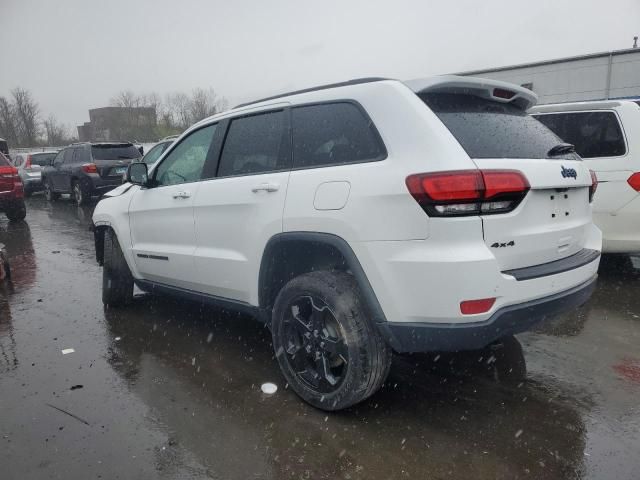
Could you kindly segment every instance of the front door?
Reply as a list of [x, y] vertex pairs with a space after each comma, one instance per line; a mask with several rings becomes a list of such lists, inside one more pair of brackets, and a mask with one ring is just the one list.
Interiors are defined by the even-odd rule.
[[195, 237], [193, 202], [198, 192], [204, 164], [208, 155], [217, 125], [207, 125], [192, 132], [172, 148], [162, 161], [150, 174], [151, 179], [150, 188], [142, 188], [134, 194], [129, 210], [132, 247], [133, 254], [137, 269], [145, 279], [159, 283], [193, 290]]

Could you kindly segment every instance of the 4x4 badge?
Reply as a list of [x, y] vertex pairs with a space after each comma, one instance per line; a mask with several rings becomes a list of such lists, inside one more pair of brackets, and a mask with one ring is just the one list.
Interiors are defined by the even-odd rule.
[[515, 246], [515, 242], [513, 240], [505, 243], [502, 243], [496, 242], [491, 245], [492, 248], [503, 248]]
[[563, 178], [570, 178], [577, 179], [577, 173], [575, 169], [571, 168], [566, 168], [563, 166], [561, 166], [561, 174]]

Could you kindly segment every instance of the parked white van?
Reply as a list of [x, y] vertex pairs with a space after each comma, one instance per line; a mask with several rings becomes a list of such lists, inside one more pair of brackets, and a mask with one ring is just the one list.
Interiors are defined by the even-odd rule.
[[603, 233], [603, 253], [640, 253], [640, 102], [628, 100], [603, 100], [573, 103], [541, 105], [533, 108], [528, 111], [565, 141], [574, 145], [578, 154], [584, 159], [590, 169], [596, 172], [599, 183], [593, 206], [593, 220]]

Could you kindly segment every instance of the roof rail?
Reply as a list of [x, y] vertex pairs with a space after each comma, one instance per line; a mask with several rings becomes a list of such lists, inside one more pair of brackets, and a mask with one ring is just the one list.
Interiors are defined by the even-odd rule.
[[378, 77], [367, 77], [363, 78], [359, 78], [337, 83], [323, 85], [299, 90], [284, 93], [248, 102], [240, 104], [232, 108], [239, 108], [267, 101], [299, 94], [328, 89], [375, 82], [390, 80], [390, 78]]

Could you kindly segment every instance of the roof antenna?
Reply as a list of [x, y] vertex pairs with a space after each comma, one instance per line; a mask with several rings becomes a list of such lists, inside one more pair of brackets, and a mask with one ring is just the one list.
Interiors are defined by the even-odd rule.
[[638, 47], [637, 43], [638, 39], [638, 36], [634, 36], [634, 41], [633, 48], [637, 48]]

